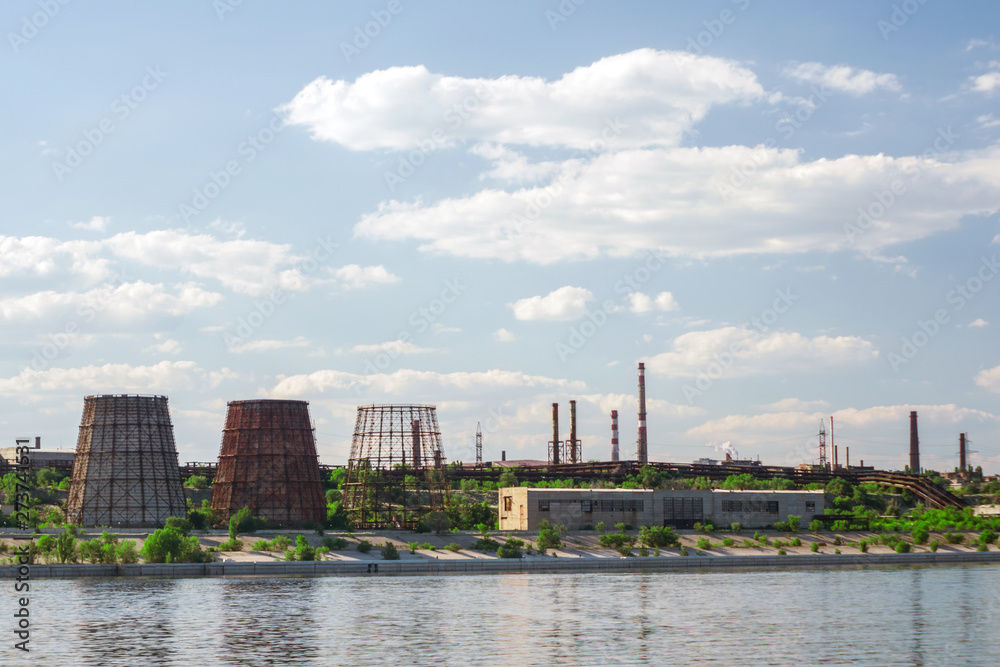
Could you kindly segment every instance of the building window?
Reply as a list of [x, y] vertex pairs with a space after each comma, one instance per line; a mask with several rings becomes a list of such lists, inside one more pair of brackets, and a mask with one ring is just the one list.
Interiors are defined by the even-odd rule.
[[779, 505], [778, 501], [767, 501], [767, 509], [768, 513], [777, 514], [779, 511]]
[[722, 512], [742, 512], [742, 501], [724, 500], [722, 502]]
[[806, 501], [805, 504], [805, 511], [808, 512], [815, 512], [815, 501]]
[[540, 512], [548, 512], [550, 509], [550, 500], [538, 500], [538, 508]]
[[585, 513], [592, 513], [593, 509], [591, 500], [581, 500], [581, 511]]
[[512, 511], [513, 507], [513, 501], [512, 497], [504, 497], [504, 512], [508, 512]]

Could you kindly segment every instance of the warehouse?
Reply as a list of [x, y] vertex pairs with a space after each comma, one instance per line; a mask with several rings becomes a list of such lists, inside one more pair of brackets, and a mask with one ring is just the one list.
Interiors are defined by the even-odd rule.
[[823, 491], [707, 490], [594, 489], [563, 489], [508, 487], [499, 489], [499, 530], [536, 530], [541, 521], [577, 530], [593, 527], [602, 522], [609, 527], [621, 522], [634, 527], [644, 525], [668, 525], [680, 528], [690, 528], [696, 523], [709, 523], [725, 527], [737, 521], [747, 528], [763, 528], [788, 519], [791, 515], [798, 516], [806, 524], [825, 511]]

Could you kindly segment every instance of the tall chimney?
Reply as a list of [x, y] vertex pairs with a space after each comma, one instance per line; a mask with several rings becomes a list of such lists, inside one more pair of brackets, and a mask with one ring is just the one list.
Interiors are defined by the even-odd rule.
[[40, 436], [36, 436], [35, 439], [35, 449], [41, 449], [41, 440]]
[[507, 451], [503, 450], [501, 452], [501, 461], [506, 461], [506, 452]]
[[836, 470], [838, 467], [838, 452], [837, 448], [835, 444], [834, 435], [834, 418], [831, 414], [830, 421], [830, 445], [833, 450], [833, 470]]
[[834, 470], [838, 469], [839, 467], [838, 446], [834, 445], [833, 449], [834, 451]]
[[612, 426], [612, 438], [611, 443], [612, 447], [611, 456], [611, 460], [616, 462], [619, 461], [619, 440], [618, 417], [618, 410], [611, 410]]
[[569, 400], [570, 412], [570, 428], [569, 451], [568, 455], [569, 463], [578, 463], [576, 429], [576, 400]]
[[846, 456], [846, 468], [850, 469], [850, 468], [849, 447], [850, 446], [846, 447], [845, 446]]
[[421, 443], [420, 420], [412, 420], [411, 424], [412, 434], [412, 451], [413, 465], [415, 468], [420, 467], [422, 463], [421, 458]]
[[640, 362], [638, 366], [639, 409], [638, 422], [638, 446], [637, 457], [639, 465], [645, 465], [648, 461], [646, 412], [645, 391], [644, 362]]
[[920, 474], [920, 466], [919, 445], [917, 421], [917, 411], [910, 411], [910, 472], [913, 474]]
[[551, 444], [551, 448], [550, 463], [555, 464], [560, 464], [559, 439], [558, 408], [558, 403], [554, 402], [552, 405], [552, 416], [553, 438]]
[[960, 452], [959, 450], [960, 460], [959, 471], [964, 474], [967, 470], [966, 438], [966, 433], [961, 433], [960, 436]]

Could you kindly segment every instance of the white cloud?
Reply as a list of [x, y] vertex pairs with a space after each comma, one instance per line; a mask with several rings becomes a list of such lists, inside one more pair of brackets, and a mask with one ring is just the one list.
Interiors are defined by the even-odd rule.
[[150, 352], [158, 354], [179, 354], [182, 350], [182, 346], [180, 342], [174, 339], [168, 339], [162, 342], [154, 344], [145, 349], [146, 352]]
[[719, 329], [686, 333], [674, 339], [670, 351], [653, 356], [645, 363], [651, 373], [673, 377], [697, 377], [722, 364], [719, 359], [731, 359], [723, 369], [724, 377], [746, 377], [751, 375], [809, 371], [821, 369], [830, 370], [873, 361], [879, 354], [871, 343], [860, 338], [851, 336], [835, 337], [819, 336], [811, 338], [792, 332], [773, 332], [763, 337], [748, 329], [737, 327], [725, 327]]
[[495, 339], [500, 342], [511, 342], [515, 340], [515, 337], [513, 333], [504, 328], [500, 328], [493, 333]]
[[990, 71], [981, 75], [970, 77], [969, 83], [972, 90], [976, 92], [991, 94], [1000, 88], [1000, 61], [991, 61], [989, 64]]
[[[1000, 209], [1000, 146], [995, 145], [982, 150], [933, 156], [852, 155], [803, 163], [799, 151], [742, 146], [633, 150], [604, 154], [585, 164], [569, 161], [554, 184], [507, 191], [489, 188], [465, 197], [444, 199], [434, 203], [390, 201], [381, 203], [376, 212], [364, 215], [354, 228], [358, 237], [389, 240], [417, 240], [421, 251], [469, 258], [544, 263], [635, 255], [655, 248], [667, 255], [702, 258], [752, 254], [786, 254], [813, 251], [859, 250], [872, 256], [879, 249], [919, 239], [957, 227], [963, 215], [988, 215]], [[897, 180], [903, 189], [886, 211], [873, 195]], [[884, 212], [856, 234], [852, 230], [863, 209], [877, 204]], [[747, 164], [756, 164], [754, 174], [740, 187], [731, 186], [732, 172]], [[536, 206], [536, 213], [529, 218], [530, 206]]]
[[41, 318], [58, 313], [90, 320], [98, 314], [112, 318], [129, 320], [152, 315], [184, 315], [196, 309], [214, 306], [223, 300], [223, 295], [207, 291], [192, 283], [174, 285], [172, 294], [161, 283], [153, 284], [138, 281], [119, 285], [115, 287], [107, 286], [93, 289], [86, 292], [66, 292], [44, 291], [21, 297], [12, 297], [0, 300], [0, 316], [7, 320]]
[[489, 178], [509, 183], [524, 183], [540, 181], [550, 176], [560, 168], [559, 163], [548, 161], [531, 163], [525, 155], [502, 146], [493, 144], [478, 144], [468, 151], [494, 162], [491, 170], [480, 175], [480, 181]]
[[432, 387], [457, 389], [466, 392], [481, 392], [499, 388], [550, 388], [582, 390], [585, 386], [583, 382], [529, 375], [520, 372], [495, 369], [478, 372], [460, 372], [444, 373], [401, 369], [389, 374], [373, 374], [365, 375], [333, 370], [321, 370], [309, 374], [281, 377], [279, 382], [264, 394], [274, 397], [291, 397], [351, 389], [358, 386], [394, 395], [402, 394]]
[[94, 216], [89, 221], [72, 224], [74, 228], [92, 231], [104, 232], [109, 221], [109, 217]]
[[989, 322], [981, 318], [979, 318], [966, 325], [970, 328], [976, 328], [987, 327], [989, 324]]
[[634, 292], [629, 295], [631, 312], [636, 313], [646, 313], [654, 310], [669, 311], [680, 309], [671, 292], [662, 292], [655, 297], [655, 299], [641, 292]]
[[300, 336], [292, 340], [281, 340], [269, 339], [253, 340], [234, 342], [228, 347], [228, 351], [239, 354], [249, 352], [267, 352], [279, 349], [308, 347], [313, 344], [309, 339]]
[[1000, 126], [1000, 119], [994, 118], [993, 113], [988, 113], [990, 114], [981, 115], [976, 118], [976, 120], [979, 124], [980, 129], [987, 129]]
[[578, 287], [564, 286], [544, 296], [534, 296], [522, 299], [508, 305], [513, 311], [516, 319], [524, 321], [546, 320], [551, 321], [567, 321], [576, 319], [584, 315], [586, 311], [586, 304], [594, 299], [593, 294], [587, 289]]
[[206, 373], [192, 361], [162, 361], [152, 366], [133, 366], [126, 364], [106, 364], [102, 366], [94, 365], [76, 368], [53, 368], [40, 371], [28, 367], [12, 378], [0, 378], [0, 395], [26, 397], [36, 400], [47, 394], [79, 393], [81, 389], [90, 394], [106, 394], [136, 392], [151, 393], [160, 393], [173, 388], [182, 387], [191, 388], [196, 380], [205, 379]]
[[828, 407], [829, 403], [824, 400], [817, 400], [807, 401], [797, 398], [788, 398], [777, 401], [773, 403], [761, 406], [764, 410], [781, 412], [796, 411], [803, 412], [809, 410], [817, 410]]
[[19, 275], [49, 276], [63, 268], [90, 281], [97, 281], [108, 277], [110, 273], [108, 260], [93, 256], [100, 250], [101, 244], [95, 241], [61, 241], [56, 238], [33, 236], [19, 238], [0, 235], [0, 277]]
[[361, 344], [352, 346], [353, 352], [369, 355], [378, 354], [384, 352], [390, 354], [394, 359], [396, 355], [418, 354], [436, 352], [437, 350], [429, 348], [422, 348], [412, 343], [399, 340], [395, 340], [382, 343], [366, 345]]
[[380, 284], [392, 284], [397, 282], [401, 279], [390, 272], [382, 265], [362, 267], [356, 264], [351, 264], [335, 269], [332, 273], [342, 286], [347, 289], [357, 289]]
[[793, 67], [786, 67], [783, 72], [785, 76], [803, 83], [812, 84], [856, 96], [863, 95], [879, 89], [896, 92], [903, 89], [896, 75], [884, 73], [876, 73], [869, 70], [859, 69], [844, 65], [826, 66], [817, 62], [806, 62]]
[[991, 369], [980, 371], [975, 377], [975, 381], [977, 385], [993, 393], [1000, 393], [1000, 365]]
[[434, 149], [464, 141], [590, 148], [610, 120], [617, 119], [626, 126], [616, 141], [628, 146], [675, 145], [714, 105], [762, 99], [764, 92], [752, 71], [725, 59], [645, 48], [601, 59], [550, 82], [538, 77], [507, 75], [492, 79], [446, 76], [429, 72], [423, 65], [385, 69], [366, 73], [351, 82], [320, 77], [309, 84], [280, 109], [288, 124], [306, 126], [315, 139], [337, 143], [353, 150], [391, 149], [409, 151], [425, 141]]

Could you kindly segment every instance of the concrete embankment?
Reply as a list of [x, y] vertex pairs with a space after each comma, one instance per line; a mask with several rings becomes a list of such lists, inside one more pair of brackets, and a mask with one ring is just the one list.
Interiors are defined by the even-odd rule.
[[[508, 573], [609, 572], [762, 568], [883, 566], [953, 564], [1000, 563], [1000, 551], [986, 552], [895, 554], [849, 554], [718, 556], [684, 556], [617, 558], [589, 558], [463, 559], [429, 562], [397, 561], [378, 561], [378, 575], [499, 574]], [[73, 564], [36, 564], [30, 566], [30, 578], [137, 577], [274, 576], [376, 576], [373, 570], [376, 562], [317, 561], [313, 562], [235, 562], [111, 565]], [[18, 576], [18, 566], [4, 564], [0, 569], [0, 578], [11, 580]]]

